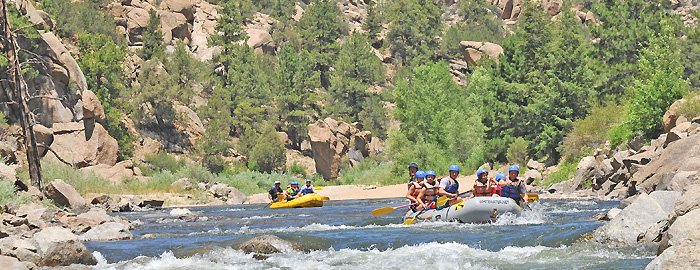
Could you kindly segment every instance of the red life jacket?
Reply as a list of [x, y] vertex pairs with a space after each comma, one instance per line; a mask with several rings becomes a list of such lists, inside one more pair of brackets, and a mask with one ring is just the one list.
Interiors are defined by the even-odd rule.
[[491, 196], [495, 193], [495, 189], [487, 182], [486, 184], [482, 186], [478, 186], [477, 183], [474, 184], [473, 191], [474, 196], [478, 197], [483, 196]]

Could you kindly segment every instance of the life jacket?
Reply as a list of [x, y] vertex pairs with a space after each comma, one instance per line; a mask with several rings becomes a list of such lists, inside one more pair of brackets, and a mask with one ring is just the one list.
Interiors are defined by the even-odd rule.
[[423, 198], [424, 203], [430, 202], [436, 200], [437, 196], [437, 191], [439, 188], [439, 183], [435, 182], [434, 183], [436, 184], [432, 185], [426, 181], [424, 184], [424, 187], [426, 190], [425, 194]]
[[519, 179], [515, 184], [511, 183], [506, 185], [502, 187], [501, 194], [502, 197], [506, 197], [510, 198], [514, 200], [518, 203], [520, 202], [521, 198], [520, 194], [519, 194], [517, 189], [520, 183]]
[[290, 187], [287, 191], [289, 194], [289, 196], [294, 197], [298, 194], [299, 194], [299, 189], [296, 189], [296, 190]]
[[452, 179], [454, 180], [454, 184], [451, 185], [446, 187], [445, 190], [446, 192], [454, 194], [457, 194], [459, 190], [459, 184], [456, 179]]
[[496, 180], [490, 179], [492, 186], [494, 190], [494, 194], [499, 194], [497, 195], [501, 196], [501, 192], [502, 190], [501, 186], [495, 181]]
[[307, 186], [305, 184], [301, 190], [301, 194], [305, 195], [307, 194], [314, 193], [314, 189], [313, 186]]
[[478, 197], [487, 196], [491, 196], [494, 194], [494, 190], [492, 186], [487, 182], [482, 186], [478, 186], [477, 183], [474, 184], [473, 191], [474, 196]]
[[417, 198], [420, 192], [423, 187], [423, 185], [419, 182], [412, 182], [409, 186], [409, 191], [412, 184], [415, 188], [413, 194], [410, 194], [414, 197]]

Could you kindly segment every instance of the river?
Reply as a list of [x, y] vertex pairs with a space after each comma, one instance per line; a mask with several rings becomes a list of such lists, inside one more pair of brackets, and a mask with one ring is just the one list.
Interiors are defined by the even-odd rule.
[[[494, 224], [420, 223], [408, 226], [400, 225], [404, 209], [398, 209], [387, 215], [372, 217], [371, 211], [380, 207], [402, 205], [406, 200], [398, 199], [376, 200], [329, 201], [323, 207], [306, 209], [261, 209], [262, 205], [195, 207], [188, 208], [201, 217], [207, 217], [208, 221], [184, 223], [154, 223], [157, 219], [167, 217], [169, 210], [127, 213], [119, 214], [131, 220], [138, 219], [144, 223], [134, 229], [135, 240], [104, 242], [89, 242], [85, 245], [97, 256], [98, 264], [94, 269], [364, 269], [636, 269], [644, 268], [655, 256], [655, 251], [651, 246], [616, 249], [580, 239], [603, 224], [589, 219], [592, 215], [614, 208], [618, 202], [604, 201], [546, 200], [532, 205], [532, 211], [525, 211], [521, 217], [503, 216]], [[257, 236], [272, 234], [297, 243], [308, 250], [304, 252], [291, 251], [272, 255], [266, 260], [260, 261], [231, 247]], [[151, 239], [139, 239], [146, 234], [156, 235]]]

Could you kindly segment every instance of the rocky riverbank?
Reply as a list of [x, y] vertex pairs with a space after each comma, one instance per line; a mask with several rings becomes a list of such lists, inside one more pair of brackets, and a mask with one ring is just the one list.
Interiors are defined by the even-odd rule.
[[602, 199], [621, 199], [620, 207], [611, 210], [599, 219], [610, 221], [593, 232], [592, 240], [613, 246], [658, 245], [658, 256], [645, 269], [697, 269], [700, 265], [700, 258], [696, 255], [700, 247], [700, 226], [697, 221], [700, 216], [700, 158], [700, 117], [689, 120], [677, 116], [673, 110], [686, 100], [678, 100], [664, 116], [665, 132], [646, 146], [640, 138], [628, 141], [626, 150], [615, 151], [609, 147], [597, 150], [594, 156], [584, 157], [578, 165], [578, 169], [573, 179], [547, 187], [545, 190], [556, 196], [568, 196], [572, 194], [588, 195]]

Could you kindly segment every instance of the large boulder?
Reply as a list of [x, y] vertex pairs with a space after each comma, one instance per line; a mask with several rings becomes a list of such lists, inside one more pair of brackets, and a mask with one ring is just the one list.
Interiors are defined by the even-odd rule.
[[47, 184], [45, 191], [45, 196], [51, 200], [58, 205], [66, 207], [77, 208], [83, 207], [87, 204], [84, 198], [70, 185], [66, 183], [61, 179], [57, 179]]
[[247, 41], [247, 45], [255, 50], [255, 53], [259, 54], [266, 53], [272, 53], [275, 51], [276, 45], [269, 32], [262, 29], [251, 28], [246, 31], [249, 37]]
[[163, 11], [158, 11], [157, 15], [161, 22], [161, 30], [163, 34], [164, 41], [166, 44], [170, 43], [173, 38], [183, 39], [191, 39], [192, 26], [187, 22], [187, 18], [182, 14], [178, 13]]
[[700, 227], [696, 227], [696, 222], [690, 229], [690, 231], [687, 236], [686, 240], [677, 245], [671, 247], [667, 249], [648, 264], [645, 270], [681, 269], [697, 269], [700, 264], [700, 244]]
[[231, 187], [225, 184], [219, 183], [215, 183], [217, 184], [212, 185], [209, 191], [214, 197], [219, 198], [229, 203], [234, 204], [241, 204], [245, 202], [247, 198], [247, 196], [234, 187]]
[[[695, 182], [697, 183], [687, 187], [682, 196], [677, 200], [674, 211], [674, 216], [681, 216], [687, 213], [696, 209], [700, 209], [700, 183]], [[698, 179], [696, 176], [696, 181]]]
[[49, 149], [46, 147], [50, 147], [54, 140], [53, 134], [52, 130], [40, 124], [36, 124], [33, 127], [40, 158], [44, 156]]
[[126, 178], [130, 178], [134, 176], [134, 166], [132, 160], [126, 160], [118, 163], [112, 166], [105, 164], [98, 164], [98, 165], [81, 168], [80, 171], [86, 174], [93, 173], [103, 178], [108, 179], [114, 184], [118, 185], [122, 183], [122, 180]]
[[693, 229], [697, 228], [698, 220], [700, 220], [700, 209], [696, 209], [688, 213], [677, 218], [669, 228], [667, 232], [668, 234], [668, 246], [675, 246], [679, 245], [687, 240], [689, 235]]
[[282, 252], [301, 251], [301, 247], [297, 244], [289, 241], [284, 240], [276, 236], [272, 235], [264, 235], [262, 236], [256, 237], [248, 241], [238, 245], [238, 249], [242, 250], [247, 253], [269, 254], [274, 253]]
[[56, 152], [57, 156], [52, 153], [47, 153], [44, 159], [55, 160], [62, 160], [79, 168], [100, 164], [115, 165], [117, 160], [118, 144], [116, 140], [112, 138], [101, 124], [87, 118], [85, 121], [66, 123], [55, 123], [53, 127], [54, 135], [54, 142], [51, 148]]
[[639, 169], [632, 177], [630, 181], [636, 183], [636, 189], [642, 192], [649, 192], [655, 190], [660, 187], [665, 189], [671, 185], [663, 186], [659, 186], [666, 179], [673, 179], [678, 172], [684, 172], [700, 171], [700, 142], [700, 134], [696, 134], [691, 136], [681, 139], [671, 144], [666, 148], [658, 152], [658, 156], [654, 157], [649, 163]]
[[542, 6], [543, 10], [552, 16], [558, 15], [563, 5], [563, 0], [546, 0], [542, 2]]
[[539, 171], [535, 170], [529, 170], [525, 172], [523, 176], [526, 182], [526, 184], [530, 185], [536, 180], [542, 179], [542, 175]]
[[115, 220], [105, 212], [107, 211], [98, 207], [92, 207], [90, 210], [84, 213], [77, 215], [77, 220], [80, 224], [91, 227], [95, 227], [102, 224]]
[[33, 244], [37, 247], [38, 253], [41, 257], [41, 259], [37, 266], [65, 266], [73, 264], [79, 264], [94, 265], [97, 263], [95, 258], [70, 230], [60, 227], [48, 227], [35, 234], [33, 238]]
[[680, 192], [670, 191], [656, 191], [648, 195], [643, 193], [638, 196], [635, 201], [624, 209], [608, 223], [600, 227], [594, 231], [594, 240], [616, 246], [627, 246], [634, 245], [641, 242], [650, 242], [658, 237], [674, 208], [674, 204], [680, 196]]
[[314, 159], [315, 163], [316, 171], [322, 175], [326, 179], [333, 179], [338, 176], [338, 172], [341, 167], [341, 160], [344, 146], [338, 144], [338, 141], [331, 127], [325, 121], [319, 120], [307, 127]]
[[[31, 239], [26, 239], [22, 237], [16, 235], [12, 235], [4, 238], [0, 238], [0, 251], [2, 255], [11, 256], [25, 262], [30, 262], [36, 264], [40, 261], [41, 257], [37, 253], [37, 248], [32, 244]], [[4, 265], [1, 261], [0, 265]]]
[[472, 64], [476, 66], [478, 59], [479, 61], [484, 54], [488, 56], [498, 62], [499, 55], [503, 54], [503, 49], [500, 45], [492, 43], [487, 42], [467, 41], [460, 41], [460, 47], [466, 60]]
[[95, 121], [104, 124], [106, 118], [103, 107], [100, 101], [96, 95], [90, 90], [82, 91], [83, 115], [84, 118], [94, 118]]
[[160, 3], [160, 8], [162, 9], [181, 14], [187, 18], [188, 21], [194, 19], [195, 6], [192, 0], [166, 0]]
[[80, 241], [105, 241], [124, 240], [133, 239], [134, 237], [127, 227], [123, 224], [118, 222], [109, 222], [97, 226], [91, 229], [84, 234], [78, 237]]
[[536, 170], [541, 172], [545, 170], [546, 167], [545, 164], [531, 159], [527, 162], [526, 166], [530, 169], [535, 170]]

